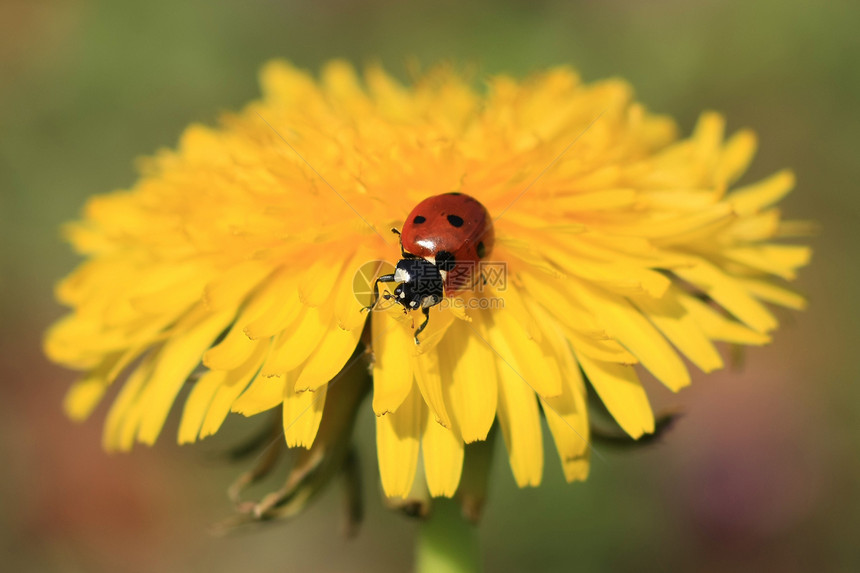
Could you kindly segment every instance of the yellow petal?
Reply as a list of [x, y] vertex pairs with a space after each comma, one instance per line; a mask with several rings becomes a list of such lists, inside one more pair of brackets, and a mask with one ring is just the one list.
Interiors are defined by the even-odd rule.
[[[308, 306], [319, 307], [328, 301], [332, 296], [341, 276], [345, 261], [341, 256], [351, 259], [353, 253], [351, 249], [348, 253], [338, 253], [338, 258], [320, 257], [307, 269], [303, 271], [298, 284], [299, 299]], [[341, 281], [351, 286], [351, 275], [346, 279]], [[339, 245], [333, 245], [332, 249], [338, 249]]]
[[739, 279], [745, 288], [755, 297], [768, 302], [796, 310], [802, 310], [806, 308], [807, 304], [806, 298], [790, 289], [776, 284], [771, 280], [746, 278]]
[[[554, 278], [562, 278], [565, 274], [555, 267], [534, 244], [523, 240], [515, 240], [506, 235], [497, 239], [499, 243], [494, 249], [494, 258], [507, 263], [507, 277], [517, 277], [520, 271], [527, 269], [532, 272], [538, 271], [538, 276], [548, 276]], [[514, 228], [514, 236], [522, 235], [521, 230]]]
[[[703, 243], [706, 248], [714, 243], [716, 237], [722, 235], [728, 235], [730, 227], [737, 221], [737, 217], [725, 203], [720, 203], [706, 211], [705, 215], [697, 220], [693, 219], [687, 222], [692, 223], [690, 227], [681, 231], [666, 236], [654, 238], [654, 242], [658, 247], [671, 246], [683, 248], [696, 244], [699, 249]], [[662, 226], [662, 222], [655, 222], [657, 226]]]
[[413, 370], [416, 382], [421, 394], [431, 413], [430, 421], [447, 428], [451, 428], [451, 421], [443, 395], [443, 384], [440, 373], [437, 348], [413, 357]]
[[365, 81], [372, 97], [376, 104], [378, 109], [384, 110], [385, 115], [393, 118], [398, 117], [407, 117], [412, 107], [412, 101], [404, 87], [398, 83], [378, 66], [371, 66], [365, 70]]
[[274, 342], [269, 356], [263, 366], [261, 372], [261, 376], [273, 376], [286, 373], [296, 368], [310, 356], [318, 346], [323, 336], [325, 336], [328, 324], [319, 309], [309, 308], [303, 308], [295, 322], [287, 327], [277, 337]]
[[[518, 330], [522, 332], [526, 338], [537, 341], [541, 336], [540, 330], [537, 326], [533, 317], [524, 303], [524, 298], [531, 296], [541, 296], [541, 293], [545, 293], [543, 280], [549, 281], [550, 279], [537, 273], [523, 273], [522, 280], [523, 287], [517, 288], [510, 284], [503, 290], [499, 287], [492, 286], [487, 292], [492, 296], [502, 299], [504, 303], [503, 309], [493, 313], [494, 317], [499, 316], [498, 320], [506, 324], [514, 322], [518, 325]], [[572, 308], [570, 312], [577, 313]], [[583, 321], [588, 319], [583, 317]]]
[[720, 197], [711, 189], [697, 190], [687, 189], [683, 190], [671, 189], [669, 190], [649, 190], [641, 194], [639, 198], [639, 204], [644, 207], [662, 210], [693, 212], [708, 208], [718, 201]]
[[725, 120], [720, 114], [710, 111], [706, 111], [701, 114], [698, 120], [691, 138], [691, 142], [695, 147], [696, 154], [700, 157], [709, 159], [715, 156], [723, 141], [725, 124]]
[[567, 482], [582, 481], [587, 478], [590, 467], [589, 434], [588, 419], [583, 405], [580, 409], [568, 407], [574, 402], [574, 397], [566, 391], [562, 396], [550, 398], [541, 398], [548, 426], [553, 437], [560, 459], [564, 475]]
[[[602, 330], [591, 312], [580, 304], [566, 289], [563, 282], [533, 273], [523, 273], [519, 276], [525, 290], [532, 299], [541, 301], [552, 306], [554, 315], [559, 322], [568, 328], [577, 332], [583, 332], [589, 335], [594, 335]], [[530, 317], [530, 322], [534, 324], [534, 319]]]
[[85, 320], [75, 314], [71, 314], [62, 318], [50, 327], [44, 342], [44, 350], [48, 358], [53, 361], [67, 366], [79, 369], [96, 369], [101, 362], [99, 354], [94, 355], [88, 348], [81, 348], [71, 343], [76, 340], [92, 340], [99, 329], [97, 323], [91, 320]]
[[123, 385], [117, 397], [112, 404], [107, 416], [103, 433], [102, 443], [105, 451], [126, 451], [131, 449], [138, 427], [138, 419], [130, 414], [140, 398], [141, 391], [151, 375], [156, 362], [156, 350], [153, 350], [143, 358], [140, 364], [131, 373]]
[[[284, 387], [287, 375], [265, 376], [261, 374], [254, 379], [250, 385], [236, 400], [231, 407], [232, 411], [247, 416], [251, 416], [273, 408], [280, 405], [284, 398]], [[293, 382], [295, 377], [291, 376]]]
[[159, 434], [169, 411], [178, 393], [192, 372], [199, 364], [205, 351], [217, 337], [234, 318], [234, 313], [227, 311], [210, 314], [206, 313], [201, 319], [196, 317], [170, 337], [158, 355], [158, 359], [151, 376], [137, 401], [133, 415], [140, 420], [137, 436], [138, 441], [152, 445]]
[[[525, 290], [531, 298], [542, 301], [552, 306], [556, 317], [561, 323], [574, 330], [595, 332], [601, 330], [592, 313], [578, 303], [565, 289], [562, 281], [555, 280], [545, 276], [541, 276], [536, 273], [527, 272], [519, 275]], [[533, 324], [534, 320], [531, 317], [529, 322]]]
[[244, 261], [223, 273], [207, 284], [204, 290], [204, 300], [211, 310], [224, 310], [237, 307], [251, 291], [254, 287], [263, 281], [272, 271], [271, 266], [261, 261]]
[[660, 331], [663, 335], [704, 372], [710, 372], [723, 366], [722, 359], [714, 346], [701, 329], [695, 319], [680, 303], [678, 290], [673, 287], [659, 300], [648, 297], [638, 297], [632, 301], [639, 309]]
[[161, 315], [167, 314], [177, 315], [202, 298], [206, 284], [213, 273], [210, 269], [197, 269], [191, 266], [187, 272], [191, 272], [193, 277], [178, 279], [173, 283], [154, 292], [135, 296], [130, 300], [132, 307], [140, 312]]
[[200, 439], [212, 435], [218, 431], [229, 413], [234, 402], [244, 391], [259, 372], [260, 366], [269, 350], [270, 341], [266, 340], [256, 343], [254, 351], [250, 357], [243, 364], [229, 372], [226, 378], [217, 390], [210, 404], [200, 429]]
[[724, 250], [723, 254], [728, 258], [756, 269], [776, 275], [788, 280], [794, 279], [796, 275], [796, 269], [807, 264], [811, 257], [811, 249], [805, 246], [787, 245], [756, 245], [758, 246], [738, 247]]
[[577, 293], [599, 312], [599, 320], [605, 327], [609, 335], [616, 339], [662, 382], [671, 389], [675, 391], [690, 383], [689, 374], [683, 362], [665, 339], [643, 315], [626, 299], [609, 293], [601, 292], [585, 285], [570, 283]]
[[737, 214], [744, 216], [753, 214], [777, 202], [790, 192], [795, 183], [794, 175], [789, 171], [785, 170], [777, 173], [759, 182], [736, 190], [729, 195], [728, 199]]
[[541, 398], [542, 406], [560, 458], [567, 482], [586, 479], [589, 469], [589, 434], [590, 430], [586, 402], [586, 392], [580, 369], [561, 328], [552, 324], [548, 311], [536, 304], [532, 304], [534, 313], [545, 316], [541, 323], [546, 326], [545, 335], [548, 343], [552, 346], [563, 375], [563, 390], [560, 396]]
[[89, 371], [84, 378], [74, 383], [66, 395], [64, 401], [64, 411], [74, 420], [79, 421], [87, 418], [100, 401], [109, 385], [115, 377], [112, 373], [117, 367], [123, 363], [123, 353], [115, 353], [102, 361], [96, 369]]
[[658, 213], [647, 216], [638, 214], [625, 219], [616, 218], [616, 220], [594, 223], [595, 228], [612, 234], [650, 239], [659, 239], [664, 242], [675, 243], [681, 243], [691, 233], [696, 233], [706, 226], [731, 221], [734, 214], [731, 207], [724, 203], [719, 203], [710, 208], [693, 212], [667, 215], [663, 213]]
[[[567, 241], [572, 248], [578, 248], [582, 254], [589, 254], [601, 260], [610, 261], [620, 260], [633, 264], [637, 263], [649, 266], [664, 267], [667, 263], [663, 262], [668, 258], [666, 253], [657, 249], [651, 241], [641, 237], [618, 236], [601, 234], [593, 231], [576, 236], [576, 241]], [[644, 261], [654, 261], [651, 265]]]
[[213, 398], [227, 377], [228, 371], [208, 371], [196, 382], [185, 403], [178, 433], [178, 444], [194, 443], [198, 438], [202, 424]]
[[406, 334], [382, 312], [373, 312], [372, 317], [373, 381], [373, 409], [377, 416], [396, 411], [413, 387], [413, 361], [411, 354], [414, 341]]
[[440, 362], [440, 372], [443, 380], [448, 381], [446, 396], [464, 441], [468, 443], [486, 439], [495, 418], [498, 387], [494, 370], [486, 368], [494, 361], [494, 353], [488, 346], [485, 335], [480, 333], [477, 327], [463, 321], [456, 321], [448, 330], [444, 338], [437, 348]]
[[341, 370], [356, 350], [361, 334], [361, 330], [346, 331], [339, 329], [333, 321], [329, 325], [327, 333], [301, 368], [296, 384], [296, 391], [315, 390], [331, 381]]
[[495, 363], [499, 386], [498, 397], [498, 417], [507, 449], [510, 463], [517, 484], [521, 487], [540, 485], [543, 468], [543, 449], [540, 416], [534, 391], [513, 371], [509, 365], [496, 358]]
[[120, 352], [123, 356], [106, 378], [108, 384], [112, 382], [120, 372], [142, 353], [164, 336], [165, 328], [175, 321], [177, 317], [170, 315], [141, 317], [121, 328], [105, 329], [96, 319], [86, 318], [76, 313], [68, 316], [55, 323], [50, 329], [44, 343], [44, 350], [51, 359], [73, 368], [90, 370], [98, 367], [104, 360], [104, 355]]
[[356, 295], [356, 289], [362, 293], [372, 288], [372, 284], [368, 279], [373, 277], [359, 277], [356, 285], [356, 272], [369, 262], [374, 260], [375, 250], [368, 248], [359, 248], [356, 253], [346, 265], [335, 289], [334, 298], [332, 306], [335, 318], [339, 327], [345, 330], [352, 330], [363, 326], [367, 319], [367, 313], [361, 311], [365, 304], [370, 304], [369, 300], [364, 304], [359, 301]]
[[507, 364], [533, 391], [543, 396], [560, 395], [562, 386], [562, 379], [560, 371], [554, 357], [546, 353], [533, 341], [523, 338], [522, 333], [517, 324], [504, 321], [499, 321], [494, 318], [492, 324], [487, 326], [488, 343], [500, 359]]
[[597, 192], [572, 194], [567, 196], [554, 199], [552, 203], [554, 209], [559, 211], [568, 212], [588, 211], [612, 209], [631, 206], [636, 200], [637, 192], [633, 189], [608, 189]]
[[604, 362], [595, 361], [583, 355], [577, 354], [577, 358], [589, 380], [606, 407], [624, 431], [634, 438], [638, 438], [644, 433], [654, 432], [654, 417], [646, 394], [633, 367]]
[[308, 391], [297, 393], [293, 390], [294, 383], [288, 376], [284, 386], [283, 407], [283, 418], [284, 436], [289, 447], [301, 447], [310, 448], [316, 436], [322, 417], [327, 390], [327, 386], [323, 386], [315, 391]]
[[370, 103], [353, 66], [344, 60], [334, 60], [326, 64], [321, 74], [321, 78], [327, 91], [340, 104], [349, 105], [347, 113], [355, 115], [361, 112], [367, 113], [370, 108]]
[[632, 354], [619, 344], [616, 340], [612, 339], [603, 331], [602, 336], [588, 336], [570, 329], [565, 328], [565, 331], [573, 346], [577, 351], [585, 354], [595, 360], [602, 361], [614, 362], [627, 365], [637, 364], [639, 361]]
[[274, 104], [293, 104], [302, 97], [317, 92], [316, 87], [312, 77], [306, 72], [299, 70], [291, 64], [283, 60], [273, 60], [266, 63], [260, 71], [260, 83], [266, 98]]
[[[262, 291], [251, 296], [227, 334], [221, 342], [207, 351], [203, 359], [204, 364], [211, 369], [229, 370], [237, 367], [246, 361], [258, 346], [254, 341], [269, 337], [254, 336], [250, 338], [249, 333], [256, 335], [263, 334], [275, 328], [288, 328], [289, 320], [294, 320], [301, 308], [299, 304], [289, 308], [281, 304], [273, 309], [272, 299], [282, 302], [280, 295], [275, 289], [285, 287], [289, 284], [276, 276], [265, 284]], [[211, 292], [219, 292], [227, 288], [227, 283], [223, 282]], [[274, 318], [277, 326], [264, 326]], [[217, 294], [215, 298], [222, 302], [225, 296]], [[254, 275], [255, 271], [250, 268], [249, 273]], [[242, 301], [236, 301], [237, 305]]]
[[434, 420], [432, 416], [428, 416], [423, 435], [422, 448], [425, 474], [429, 491], [432, 496], [452, 497], [456, 491], [461, 477], [464, 452], [464, 444], [456, 429], [443, 427]]
[[[488, 312], [485, 320], [487, 341], [494, 352], [504, 361], [516, 364], [516, 372], [534, 391], [543, 396], [559, 395], [562, 390], [562, 377], [551, 350], [544, 341], [539, 343], [525, 331], [523, 326], [507, 308], [508, 297], [506, 293], [506, 307]], [[534, 326], [534, 332], [539, 336], [540, 326]]]
[[776, 236], [780, 227], [780, 213], [778, 209], [774, 208], [762, 212], [736, 219], [732, 224], [729, 230], [731, 239], [738, 243], [751, 243], [768, 239]]
[[252, 321], [244, 326], [244, 330], [247, 336], [252, 339], [266, 338], [276, 335], [293, 323], [304, 307], [298, 299], [295, 277], [289, 276], [285, 271], [278, 274], [266, 284], [265, 289], [253, 297], [260, 300], [264, 307]]
[[377, 452], [380, 474], [384, 492], [389, 497], [406, 497], [412, 488], [418, 463], [421, 433], [427, 422], [427, 410], [417, 389], [413, 389], [396, 410], [376, 418], [376, 436]]
[[203, 364], [213, 370], [229, 370], [238, 367], [249, 358], [257, 346], [257, 342], [247, 337], [242, 326], [242, 316], [239, 317], [221, 342], [206, 351], [203, 357]]
[[757, 146], [757, 138], [751, 130], [744, 129], [734, 134], [726, 143], [723, 149], [716, 169], [718, 181], [727, 184], [735, 182], [747, 169], [755, 154]]
[[777, 321], [767, 309], [750, 295], [743, 287], [741, 283], [712, 264], [702, 259], [698, 259], [694, 267], [675, 269], [674, 273], [697, 286], [740, 320], [752, 328], [762, 333], [766, 333], [777, 326]]
[[107, 388], [101, 375], [90, 375], [79, 381], [75, 382], [66, 395], [63, 404], [64, 409], [68, 416], [74, 420], [79, 421], [86, 419], [100, 401], [104, 394]]
[[749, 345], [762, 345], [770, 342], [770, 336], [756, 331], [718, 312], [706, 304], [692, 296], [681, 294], [680, 302], [697, 323], [702, 330], [709, 339]]
[[581, 277], [594, 284], [621, 294], [644, 292], [655, 297], [661, 296], [669, 286], [670, 280], [665, 276], [652, 270], [635, 265], [596, 263], [580, 256], [572, 255], [567, 249], [549, 247], [544, 249], [550, 259], [568, 274]]

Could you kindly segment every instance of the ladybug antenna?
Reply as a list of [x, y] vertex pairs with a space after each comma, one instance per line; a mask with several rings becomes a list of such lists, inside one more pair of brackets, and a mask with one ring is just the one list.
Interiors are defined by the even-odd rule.
[[380, 297], [386, 300], [393, 298], [388, 292], [384, 293], [380, 296], [379, 289], [379, 282], [388, 283], [395, 282], [395, 274], [387, 274], [378, 277], [374, 282], [371, 301], [370, 305], [362, 308], [361, 312], [373, 310], [380, 298]]

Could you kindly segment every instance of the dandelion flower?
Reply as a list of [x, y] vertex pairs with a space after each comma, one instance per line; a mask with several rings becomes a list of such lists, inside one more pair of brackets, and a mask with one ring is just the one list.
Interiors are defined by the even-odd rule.
[[[155, 443], [184, 385], [193, 385], [182, 407], [178, 442], [193, 442], [217, 432], [230, 412], [251, 416], [281, 408], [286, 446], [312, 449], [321, 427], [360, 406], [359, 394], [331, 406], [337, 376], [357, 360], [370, 368], [380, 476], [387, 497], [407, 497], [417, 484], [434, 496], [453, 496], [461, 482], [465, 444], [485, 440], [497, 421], [519, 486], [538, 486], [543, 475], [543, 415], [568, 482], [586, 478], [589, 465], [587, 387], [592, 387], [621, 428], [634, 439], [654, 430], [655, 419], [639, 378], [645, 369], [674, 392], [690, 383], [688, 362], [706, 373], [724, 366], [715, 342], [764, 345], [778, 324], [767, 304], [801, 309], [805, 301], [784, 285], [810, 257], [809, 247], [780, 243], [801, 227], [783, 220], [775, 204], [795, 185], [789, 171], [737, 188], [757, 146], [754, 134], [745, 130], [726, 138], [721, 116], [703, 113], [691, 136], [682, 140], [672, 119], [645, 111], [622, 80], [582, 83], [574, 71], [561, 67], [520, 80], [496, 75], [480, 86], [451, 67], [436, 68], [407, 87], [374, 66], [360, 76], [345, 62], [328, 63], [318, 79], [283, 62], [271, 62], [262, 71], [263, 98], [237, 114], [224, 115], [217, 128], [195, 125], [186, 129], [176, 150], [165, 150], [143, 163], [141, 180], [131, 189], [91, 198], [81, 220], [66, 227], [66, 235], [85, 261], [57, 287], [57, 297], [72, 310], [49, 331], [45, 346], [51, 359], [85, 373], [66, 396], [65, 408], [75, 420], [87, 417], [113, 383], [122, 385], [107, 414], [103, 442], [108, 451]], [[423, 198], [455, 190], [478, 199], [493, 217], [496, 241], [490, 258], [505, 268], [505, 281], [489, 284], [484, 294], [502, 302], [492, 307], [471, 304], [477, 294], [468, 290], [431, 309], [431, 321], [419, 345], [413, 341], [416, 317], [397, 308], [368, 313], [354, 291], [355, 273], [370, 261], [396, 261], [400, 254], [397, 237], [390, 233]]]

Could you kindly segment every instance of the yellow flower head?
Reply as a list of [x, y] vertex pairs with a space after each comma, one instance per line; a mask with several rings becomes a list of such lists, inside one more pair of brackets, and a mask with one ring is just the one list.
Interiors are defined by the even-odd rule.
[[[163, 151], [145, 163], [135, 188], [90, 199], [83, 220], [67, 227], [69, 240], [87, 260], [58, 286], [57, 297], [73, 311], [51, 329], [45, 346], [51, 359], [86, 373], [67, 395], [66, 407], [72, 418], [86, 418], [114, 381], [123, 380], [105, 423], [104, 446], [112, 450], [155, 441], [184, 384], [194, 382], [184, 405], [178, 439], [183, 444], [215, 433], [230, 412], [252, 415], [282, 407], [286, 445], [311, 448], [323, 420], [327, 389], [351, 361], [370, 357], [379, 465], [385, 494], [404, 497], [420, 482], [435, 496], [454, 495], [460, 481], [465, 443], [484, 440], [497, 419], [519, 485], [539, 485], [543, 468], [541, 414], [545, 417], [568, 481], [586, 478], [589, 458], [586, 383], [590, 384], [619, 425], [634, 439], [654, 430], [654, 416], [637, 374], [644, 368], [673, 391], [690, 383], [686, 359], [706, 373], [724, 365], [714, 342], [761, 345], [778, 324], [764, 302], [800, 309], [804, 300], [780, 284], [809, 260], [809, 248], [774, 243], [800, 227], [783, 221], [775, 205], [794, 185], [786, 171], [742, 188], [732, 188], [754, 155], [755, 135], [744, 130], [725, 140], [721, 116], [704, 113], [691, 137], [679, 140], [672, 120], [651, 114], [633, 100], [630, 86], [616, 79], [584, 85], [572, 70], [562, 67], [521, 80], [492, 76], [481, 90], [452, 68], [438, 68], [405, 87], [374, 66], [361, 77], [343, 61], [327, 64], [318, 81], [284, 62], [272, 62], [262, 70], [263, 99], [222, 120], [219, 128], [190, 126], [176, 150]], [[433, 309], [419, 345], [412, 340], [421, 313], [392, 309], [366, 313], [353, 285], [367, 262], [399, 260], [398, 238], [391, 233], [421, 199], [453, 190], [478, 198], [494, 220], [496, 240], [489, 258], [505, 275], [482, 286], [481, 296], [499, 304], [475, 304], [477, 292], [460, 293]]]

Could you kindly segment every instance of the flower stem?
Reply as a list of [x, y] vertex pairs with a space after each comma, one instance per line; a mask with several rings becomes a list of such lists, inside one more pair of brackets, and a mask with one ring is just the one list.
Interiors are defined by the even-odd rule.
[[475, 527], [463, 518], [459, 503], [453, 500], [438, 497], [433, 503], [432, 512], [426, 521], [422, 523], [418, 538], [416, 552], [416, 573], [472, 573], [481, 571], [477, 532]]

